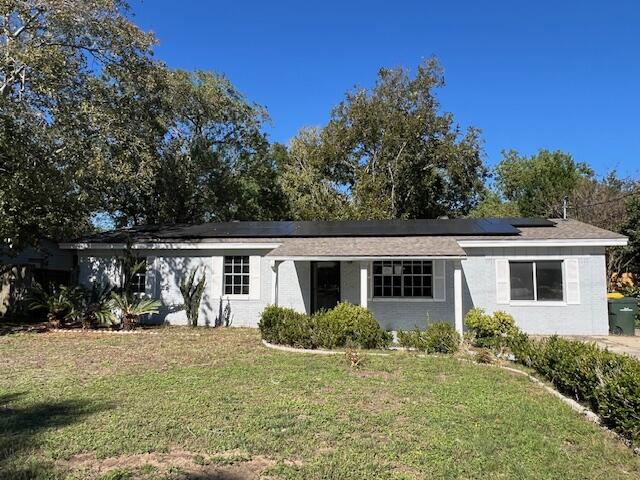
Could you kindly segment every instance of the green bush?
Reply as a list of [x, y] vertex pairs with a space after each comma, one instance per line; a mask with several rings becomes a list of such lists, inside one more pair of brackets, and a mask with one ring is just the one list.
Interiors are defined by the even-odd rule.
[[452, 325], [442, 322], [429, 325], [425, 333], [427, 352], [432, 353], [442, 353], [451, 354], [457, 352], [459, 348], [461, 339], [459, 334]]
[[289, 345], [304, 348], [316, 348], [312, 334], [311, 319], [306, 315], [289, 308], [274, 306], [267, 306], [261, 315], [261, 318], [258, 325], [263, 339], [271, 343]]
[[473, 342], [475, 346], [499, 349], [509, 344], [509, 338], [516, 334], [518, 330], [512, 316], [504, 311], [495, 311], [492, 315], [486, 314], [484, 310], [480, 308], [473, 308], [465, 316], [464, 320], [465, 324], [472, 332], [474, 336]]
[[597, 410], [604, 423], [625, 436], [636, 445], [640, 445], [640, 363], [628, 357], [624, 357], [624, 360], [619, 362], [615, 372], [610, 372], [609, 379], [597, 387], [594, 396], [598, 406]]
[[461, 338], [457, 331], [450, 324], [443, 322], [430, 324], [425, 331], [417, 329], [409, 331], [398, 331], [398, 344], [406, 348], [412, 348], [430, 353], [442, 353], [451, 354], [457, 352], [459, 348]]
[[589, 405], [593, 411], [597, 413], [605, 424], [630, 440], [633, 444], [640, 444], [640, 362], [630, 357], [601, 349], [594, 344], [568, 340], [555, 336], [542, 340], [531, 340], [524, 333], [518, 332], [510, 338], [510, 347], [517, 361], [536, 370], [550, 381], [562, 392]]
[[399, 346], [410, 349], [414, 349], [422, 351], [426, 351], [426, 340], [423, 331], [417, 327], [413, 330], [406, 331], [400, 330], [397, 331], [397, 341]]
[[306, 348], [339, 348], [349, 346], [356, 346], [362, 348], [385, 348], [391, 343], [391, 335], [380, 327], [371, 312], [359, 306], [346, 303], [340, 303], [333, 309], [320, 312], [311, 317], [297, 312], [291, 309], [273, 306], [269, 306], [263, 311], [259, 325], [263, 339], [272, 343], [283, 344]]
[[372, 313], [363, 307], [344, 302], [340, 302], [335, 308], [320, 312], [313, 317], [313, 321], [318, 345], [325, 348], [343, 347], [349, 345], [356, 345], [362, 348], [383, 348], [388, 346], [392, 340], [391, 335], [380, 327]]

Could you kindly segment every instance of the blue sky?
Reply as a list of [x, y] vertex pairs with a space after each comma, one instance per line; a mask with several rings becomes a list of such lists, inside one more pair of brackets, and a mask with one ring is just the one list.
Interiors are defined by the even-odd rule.
[[174, 68], [213, 70], [226, 75], [250, 100], [267, 107], [273, 123], [266, 128], [271, 140], [286, 143], [300, 127], [326, 124], [332, 108], [352, 86], [372, 86], [379, 67], [403, 66], [414, 70], [423, 59], [436, 55], [445, 69], [446, 86], [439, 93], [442, 109], [451, 112], [462, 126], [474, 125], [482, 130], [487, 164], [493, 165], [500, 160], [500, 150], [512, 148], [529, 155], [541, 148], [560, 149], [571, 153], [576, 160], [590, 163], [599, 174], [616, 167], [620, 174], [638, 176], [640, 167], [640, 2], [634, 1], [421, 1], [264, 1], [132, 0], [134, 20], [146, 30], [154, 31], [160, 41], [155, 54]]

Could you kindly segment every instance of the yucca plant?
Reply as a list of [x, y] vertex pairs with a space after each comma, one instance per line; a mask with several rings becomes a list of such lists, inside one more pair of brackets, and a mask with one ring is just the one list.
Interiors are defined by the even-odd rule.
[[121, 322], [121, 328], [124, 330], [130, 330], [135, 328], [138, 324], [140, 316], [158, 313], [158, 309], [160, 305], [159, 300], [149, 299], [135, 299], [125, 293], [112, 293], [111, 298], [115, 309], [119, 310]]
[[196, 327], [198, 324], [199, 309], [204, 290], [206, 286], [206, 276], [203, 274], [201, 279], [196, 283], [195, 279], [198, 271], [198, 267], [192, 271], [188, 277], [181, 282], [180, 287], [184, 303], [182, 307], [185, 309], [188, 323], [191, 327]]
[[31, 311], [46, 311], [47, 319], [51, 328], [57, 328], [67, 322], [74, 320], [77, 316], [78, 310], [82, 302], [82, 291], [76, 287], [69, 287], [62, 285], [56, 286], [51, 284], [47, 290], [38, 284], [35, 284], [28, 297], [28, 306]]

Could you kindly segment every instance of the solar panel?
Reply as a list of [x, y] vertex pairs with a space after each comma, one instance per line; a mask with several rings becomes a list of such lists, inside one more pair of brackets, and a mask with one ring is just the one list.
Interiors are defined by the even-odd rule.
[[521, 232], [517, 228], [534, 227], [553, 227], [556, 223], [542, 218], [522, 218], [511, 217], [505, 218], [455, 219], [372, 220], [350, 221], [251, 221], [210, 223], [195, 225], [157, 225], [139, 226], [97, 234], [84, 240], [92, 242], [120, 243], [130, 240], [227, 238], [272, 238], [295, 237], [356, 237], [377, 236], [382, 237], [405, 236], [474, 236], [517, 235]]
[[353, 221], [315, 221], [247, 222], [211, 223], [157, 232], [154, 236], [161, 238], [236, 238], [240, 237], [257, 238], [282, 237], [333, 237], [366, 236], [454, 236], [477, 235], [516, 235], [520, 232], [512, 225], [499, 219], [486, 219], [391, 220]]

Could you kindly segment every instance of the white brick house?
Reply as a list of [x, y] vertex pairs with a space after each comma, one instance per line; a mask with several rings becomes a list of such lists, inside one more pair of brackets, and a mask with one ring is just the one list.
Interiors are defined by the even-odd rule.
[[60, 246], [77, 252], [80, 282], [86, 284], [97, 281], [117, 284], [120, 278], [119, 261], [126, 244], [147, 261], [146, 274], [139, 279], [140, 293], [162, 300], [162, 309], [154, 320], [174, 324], [186, 324], [185, 313], [177, 307], [183, 302], [179, 290], [180, 280], [197, 266], [206, 275], [207, 286], [201, 307], [201, 323], [213, 324], [225, 306], [230, 308], [233, 326], [256, 327], [262, 310], [270, 303], [309, 313], [345, 300], [369, 308], [383, 327], [390, 330], [424, 327], [427, 322], [448, 321], [462, 332], [464, 313], [473, 307], [481, 307], [490, 312], [498, 309], [512, 313], [521, 328], [529, 333], [597, 335], [607, 334], [605, 247], [627, 244], [624, 236], [572, 220], [512, 219], [400, 220], [365, 222], [238, 222], [166, 227], [137, 227], [100, 234]]

